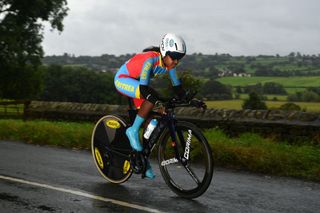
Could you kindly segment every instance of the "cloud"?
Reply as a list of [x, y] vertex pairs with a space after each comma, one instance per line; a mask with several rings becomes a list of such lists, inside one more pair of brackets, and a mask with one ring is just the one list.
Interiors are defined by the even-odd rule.
[[68, 53], [78, 55], [125, 54], [140, 51], [146, 46], [158, 44], [163, 34], [167, 32], [173, 32], [182, 36], [186, 41], [189, 54], [200, 52], [207, 54], [224, 53], [229, 53], [233, 55], [287, 54], [294, 50], [306, 54], [319, 54], [320, 38], [320, 28], [319, 15], [320, 3], [316, 0], [307, 0], [303, 1], [297, 0], [227, 0], [223, 1], [215, 0], [184, 1], [176, 0], [157, 2], [146, 0], [121, 0], [117, 1], [111, 0], [68, 0], [70, 11], [64, 22], [65, 30], [60, 34], [50, 32], [47, 26], [45, 30], [44, 49], [47, 55]]

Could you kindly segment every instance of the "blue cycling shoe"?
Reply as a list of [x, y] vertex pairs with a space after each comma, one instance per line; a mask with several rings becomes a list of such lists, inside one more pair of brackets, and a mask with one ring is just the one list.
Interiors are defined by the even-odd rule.
[[154, 173], [153, 172], [152, 168], [149, 162], [147, 162], [147, 169], [145, 173], [145, 177], [147, 177], [149, 179], [154, 179], [155, 177]]
[[126, 131], [126, 134], [130, 142], [131, 147], [135, 150], [138, 151], [142, 151], [143, 149], [143, 148], [140, 143], [139, 140], [139, 136], [138, 131], [136, 131], [133, 127], [129, 127]]

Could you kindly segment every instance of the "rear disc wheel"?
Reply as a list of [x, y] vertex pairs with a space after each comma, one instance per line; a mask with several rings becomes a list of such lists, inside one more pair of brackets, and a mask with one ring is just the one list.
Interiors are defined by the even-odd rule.
[[128, 180], [132, 174], [132, 169], [130, 163], [130, 154], [132, 150], [128, 139], [125, 133], [127, 126], [127, 124], [124, 119], [114, 115], [108, 115], [101, 118], [96, 124], [93, 131], [91, 141], [91, 149], [93, 158], [96, 166], [98, 170], [103, 177], [110, 182], [115, 183], [122, 183]]

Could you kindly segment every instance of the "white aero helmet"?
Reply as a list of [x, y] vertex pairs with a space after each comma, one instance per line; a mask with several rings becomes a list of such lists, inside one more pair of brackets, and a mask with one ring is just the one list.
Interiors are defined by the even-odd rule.
[[176, 59], [180, 60], [186, 53], [186, 47], [185, 42], [180, 36], [170, 33], [166, 33], [168, 34], [165, 34], [161, 41], [160, 47], [160, 51], [163, 58], [164, 57], [167, 55], [169, 55], [172, 59]]

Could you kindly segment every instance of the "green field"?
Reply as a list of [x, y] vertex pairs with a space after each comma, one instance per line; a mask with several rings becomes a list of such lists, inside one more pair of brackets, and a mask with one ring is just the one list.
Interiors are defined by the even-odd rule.
[[[287, 101], [287, 96], [285, 95], [262, 95], [267, 98], [268, 101], [273, 101], [275, 99], [278, 101]], [[244, 100], [249, 98], [249, 95], [247, 94], [240, 94], [240, 95], [239, 99]]]
[[[238, 100], [240, 99], [236, 100], [232, 100], [212, 101], [206, 101], [208, 108], [225, 109], [233, 109], [238, 110], [242, 109], [243, 100]], [[300, 107], [308, 112], [320, 112], [320, 103], [318, 102], [296, 102], [294, 103], [300, 106]], [[284, 101], [265, 101], [266, 104], [269, 109], [276, 109], [280, 107], [282, 105], [288, 102]]]
[[313, 76], [309, 77], [304, 76], [300, 77], [225, 77], [217, 79], [220, 82], [227, 85], [236, 86], [241, 86], [254, 85], [258, 83], [265, 84], [263, 83], [269, 82], [273, 82], [281, 84], [286, 88], [294, 88], [315, 87], [319, 87], [320, 83], [320, 76]]

